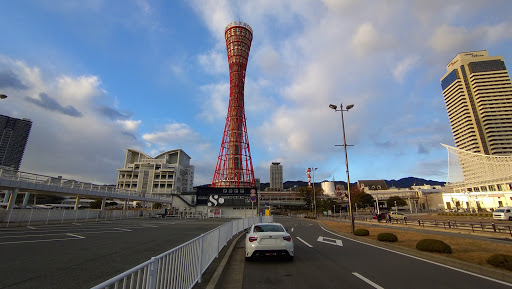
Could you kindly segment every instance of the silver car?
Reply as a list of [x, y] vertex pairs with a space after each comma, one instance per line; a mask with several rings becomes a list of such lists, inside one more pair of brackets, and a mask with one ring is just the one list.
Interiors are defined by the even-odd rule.
[[263, 256], [278, 256], [285, 257], [291, 261], [294, 259], [294, 244], [291, 236], [283, 226], [281, 223], [258, 223], [253, 225], [248, 229], [246, 230], [245, 251], [246, 252], [245, 257], [247, 261], [250, 261], [256, 257]]

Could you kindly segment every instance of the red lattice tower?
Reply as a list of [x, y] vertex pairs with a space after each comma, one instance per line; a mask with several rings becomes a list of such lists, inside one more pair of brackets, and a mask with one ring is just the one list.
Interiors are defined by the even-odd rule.
[[215, 171], [212, 182], [212, 187], [255, 187], [255, 181], [247, 133], [244, 104], [244, 88], [246, 68], [252, 39], [252, 29], [247, 23], [237, 21], [228, 24], [225, 30], [225, 35], [230, 77], [230, 95], [225, 127]]

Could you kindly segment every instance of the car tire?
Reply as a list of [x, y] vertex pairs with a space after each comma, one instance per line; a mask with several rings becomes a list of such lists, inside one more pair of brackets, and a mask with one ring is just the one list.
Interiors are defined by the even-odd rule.
[[405, 216], [403, 220], [406, 221], [407, 219]]
[[509, 216], [509, 221], [512, 221], [512, 216]]
[[288, 259], [288, 261], [292, 262], [294, 260], [294, 256], [289, 256]]
[[254, 261], [253, 260], [252, 256], [250, 257], [245, 257], [245, 260], [248, 262]]

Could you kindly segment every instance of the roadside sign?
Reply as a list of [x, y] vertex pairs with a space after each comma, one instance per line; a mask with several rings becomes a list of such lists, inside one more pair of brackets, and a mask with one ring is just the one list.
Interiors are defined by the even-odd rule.
[[256, 190], [255, 189], [251, 189], [250, 192], [250, 196], [253, 197], [254, 196], [255, 198], [256, 194]]
[[250, 199], [250, 201], [253, 202], [257, 201], [256, 200], [256, 196], [252, 196], [251, 194]]

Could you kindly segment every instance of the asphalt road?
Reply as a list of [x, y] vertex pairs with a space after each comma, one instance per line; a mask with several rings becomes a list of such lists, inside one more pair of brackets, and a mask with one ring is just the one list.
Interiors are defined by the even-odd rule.
[[50, 288], [54, 289], [83, 288], [90, 288], [146, 261], [153, 257], [176, 247], [230, 220], [222, 219], [195, 220], [191, 219], [134, 219], [129, 220], [89, 223], [28, 227], [8, 228], [0, 229], [0, 254], [2, 262], [0, 262], [0, 288], [18, 289], [27, 288]]
[[[295, 248], [295, 261], [289, 262], [284, 260], [269, 258], [252, 262], [246, 262], [243, 258], [243, 237], [237, 246], [238, 254], [232, 255], [237, 259], [231, 261], [231, 265], [227, 267], [222, 280], [227, 286], [219, 285], [215, 288], [242, 288], [246, 289], [265, 288], [291, 288], [295, 289], [310, 288], [414, 288], [422, 289], [433, 288], [447, 288], [451, 289], [462, 288], [510, 288], [512, 284], [507, 283], [454, 268], [366, 244], [326, 231], [316, 222], [305, 219], [274, 219], [287, 227], [294, 240]], [[236, 286], [228, 286], [228, 282], [236, 284], [237, 275], [229, 273], [234, 268], [243, 272], [242, 279]]]

